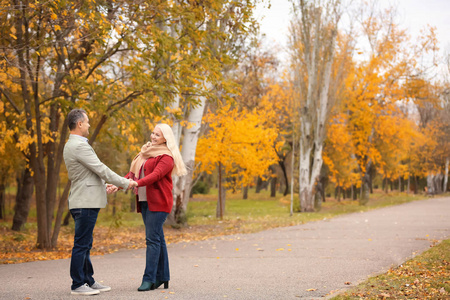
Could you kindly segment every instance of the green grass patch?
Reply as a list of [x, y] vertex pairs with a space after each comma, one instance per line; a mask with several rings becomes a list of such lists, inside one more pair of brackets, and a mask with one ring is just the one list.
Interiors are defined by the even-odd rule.
[[224, 219], [219, 221], [216, 217], [217, 195], [217, 189], [212, 189], [210, 195], [197, 195], [189, 202], [188, 209], [188, 222], [190, 226], [203, 225], [211, 225], [219, 222], [233, 224], [239, 228], [239, 232], [245, 233], [258, 231], [275, 227], [290, 226], [337, 216], [343, 214], [366, 211], [378, 208], [400, 204], [417, 200], [425, 199], [424, 195], [417, 195], [402, 193], [392, 193], [388, 194], [378, 191], [371, 195], [371, 199], [367, 205], [361, 206], [358, 201], [347, 200], [343, 200], [339, 202], [334, 199], [329, 198], [322, 204], [322, 208], [319, 212], [303, 213], [298, 213], [298, 194], [294, 199], [294, 214], [290, 217], [290, 195], [285, 196], [279, 195], [275, 198], [271, 197], [269, 191], [262, 191], [257, 194], [253, 190], [249, 192], [249, 197], [245, 200], [242, 199], [242, 194], [237, 194], [227, 193]]
[[412, 259], [395, 268], [391, 268], [387, 273], [371, 278], [364, 282], [340, 295], [332, 298], [334, 300], [365, 299], [450, 299], [450, 240], [444, 240], [444, 241]]

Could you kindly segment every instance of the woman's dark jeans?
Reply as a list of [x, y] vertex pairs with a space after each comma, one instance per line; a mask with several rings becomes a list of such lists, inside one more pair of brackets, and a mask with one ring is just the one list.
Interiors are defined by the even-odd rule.
[[74, 245], [72, 250], [72, 254], [70, 266], [70, 275], [72, 279], [72, 284], [71, 289], [73, 290], [87, 283], [90, 287], [95, 281], [93, 278], [94, 270], [90, 258], [90, 251], [92, 247], [93, 239], [93, 232], [100, 208], [81, 208], [79, 209], [71, 209], [70, 211], [75, 223], [75, 228]]
[[163, 225], [168, 215], [166, 212], [158, 212], [148, 211], [148, 202], [144, 201], [140, 202], [141, 212], [144, 224], [145, 224], [146, 242], [147, 247], [146, 252], [146, 265], [143, 277], [143, 281], [155, 283], [157, 281], [170, 281], [170, 276], [169, 265], [167, 249], [164, 236]]

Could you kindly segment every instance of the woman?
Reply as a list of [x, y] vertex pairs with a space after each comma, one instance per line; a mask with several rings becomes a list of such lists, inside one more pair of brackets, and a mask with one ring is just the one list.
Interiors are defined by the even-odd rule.
[[157, 124], [151, 135], [151, 141], [146, 144], [141, 148], [141, 152], [136, 156], [131, 164], [130, 171], [126, 177], [137, 181], [137, 209], [142, 215], [143, 221], [145, 225], [146, 241], [147, 248], [146, 253], [146, 265], [141, 286], [138, 289], [138, 291], [146, 291], [156, 289], [163, 284], [167, 290], [170, 278], [168, 257], [163, 228], [164, 223], [173, 206], [172, 183], [172, 174], [180, 176], [186, 174], [186, 169], [179, 150], [176, 144], [172, 129], [166, 124]]

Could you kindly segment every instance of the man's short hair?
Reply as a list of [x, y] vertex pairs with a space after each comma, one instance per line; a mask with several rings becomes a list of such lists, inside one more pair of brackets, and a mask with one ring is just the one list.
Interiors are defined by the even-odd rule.
[[85, 113], [87, 115], [86, 111], [82, 109], [74, 109], [70, 111], [67, 117], [68, 119], [68, 124], [69, 128], [71, 131], [76, 128], [76, 124], [80, 121], [84, 121], [85, 117]]

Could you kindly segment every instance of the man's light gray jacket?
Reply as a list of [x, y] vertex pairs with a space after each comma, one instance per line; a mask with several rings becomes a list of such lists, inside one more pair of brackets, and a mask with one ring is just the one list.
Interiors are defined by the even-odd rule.
[[71, 189], [68, 199], [69, 205], [69, 209], [80, 208], [104, 208], [107, 203], [107, 196], [105, 182], [110, 183], [125, 189], [129, 186], [129, 180], [115, 173], [100, 161], [92, 147], [83, 138], [71, 134], [64, 148], [64, 159], [68, 173], [68, 177], [71, 182]]

